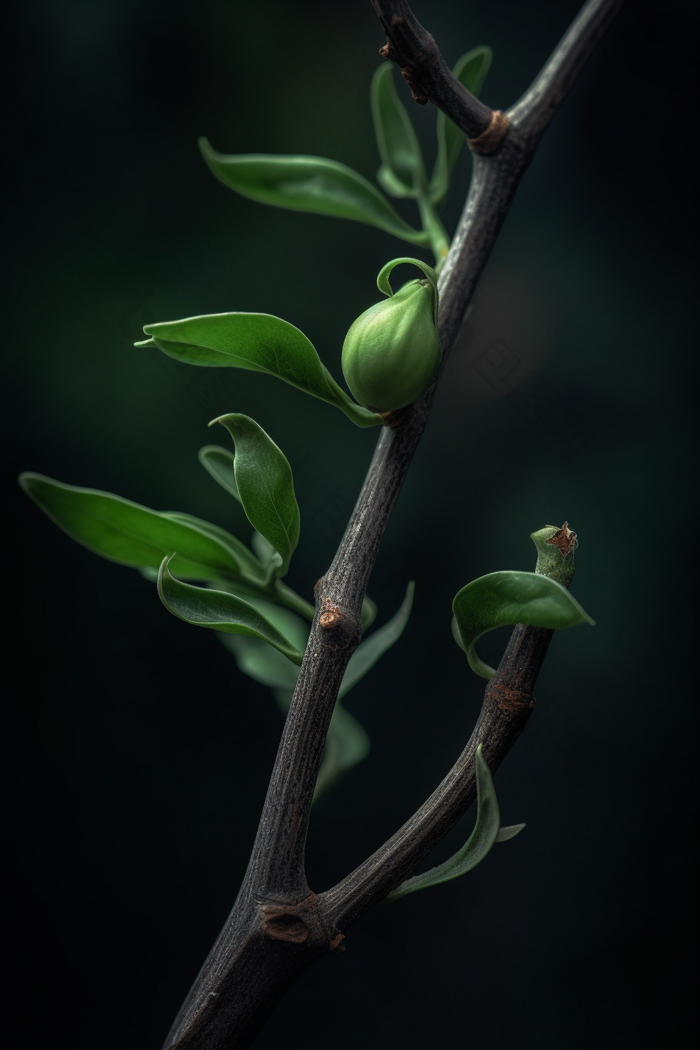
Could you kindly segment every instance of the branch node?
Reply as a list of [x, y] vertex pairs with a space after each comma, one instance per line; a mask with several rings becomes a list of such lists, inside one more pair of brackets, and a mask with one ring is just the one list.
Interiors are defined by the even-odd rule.
[[494, 110], [488, 127], [476, 137], [467, 139], [468, 146], [472, 152], [482, 155], [490, 155], [496, 151], [508, 129], [510, 123], [508, 118], [501, 110]]
[[326, 599], [322, 599], [322, 610], [319, 616], [319, 624], [324, 630], [333, 629], [339, 626], [346, 618], [341, 610], [339, 606], [333, 604]]
[[420, 105], [424, 105], [428, 103], [429, 99], [424, 90], [419, 84], [413, 70], [408, 67], [403, 67], [400, 72], [411, 90], [413, 101]]

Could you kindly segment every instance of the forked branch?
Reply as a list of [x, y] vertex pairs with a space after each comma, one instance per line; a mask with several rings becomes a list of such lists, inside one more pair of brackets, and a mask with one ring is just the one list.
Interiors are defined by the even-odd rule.
[[[480, 741], [490, 768], [495, 769], [516, 740], [533, 706], [532, 690], [552, 632], [517, 626], [495, 678], [489, 682], [480, 719], [459, 761], [426, 803], [377, 853], [336, 886], [317, 897], [305, 881], [304, 853], [311, 803], [327, 731], [347, 662], [359, 640], [361, 603], [382, 537], [430, 413], [435, 383], [393, 428], [383, 427], [369, 471], [336, 557], [318, 587], [315, 618], [281, 741], [250, 862], [237, 902], [172, 1028], [165, 1046], [171, 1050], [228, 1050], [248, 1046], [289, 984], [315, 959], [339, 948], [346, 928], [401, 881], [458, 820], [474, 799], [473, 755]], [[464, 211], [440, 279], [439, 331], [444, 360], [454, 343], [476, 286], [521, 179], [549, 122], [623, 0], [589, 0], [531, 87], [509, 111], [490, 154], [475, 154], [472, 180]], [[492, 126], [493, 112], [466, 92], [448, 70], [434, 42], [402, 0], [372, 0], [389, 38], [389, 56], [402, 66], [419, 101], [433, 100], [474, 140]], [[343, 615], [324, 625], [319, 619], [331, 607]]]

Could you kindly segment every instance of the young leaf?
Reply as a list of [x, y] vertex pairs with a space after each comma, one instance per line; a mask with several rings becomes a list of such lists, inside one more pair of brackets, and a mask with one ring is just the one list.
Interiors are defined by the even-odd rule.
[[396, 614], [387, 623], [361, 642], [348, 663], [339, 692], [339, 698], [344, 697], [369, 671], [387, 650], [398, 641], [408, 621], [412, 606], [415, 585], [412, 580], [408, 585], [405, 598]]
[[425, 235], [407, 224], [394, 210], [384, 196], [359, 174], [343, 164], [328, 159], [313, 156], [239, 155], [221, 155], [214, 150], [206, 139], [200, 139], [200, 150], [211, 171], [227, 186], [242, 195], [259, 202], [288, 209], [321, 214], [358, 221], [380, 228], [397, 237], [415, 244], [426, 244]]
[[521, 623], [531, 626], [552, 629], [562, 629], [586, 622], [593, 626], [594, 622], [564, 587], [548, 577], [529, 572], [513, 571], [502, 571], [489, 574], [471, 582], [459, 591], [453, 602], [453, 608], [462, 645], [466, 652], [470, 665], [475, 672], [485, 678], [491, 678], [496, 672], [478, 658], [474, 649], [475, 643], [482, 635], [497, 627]]
[[394, 901], [413, 892], [449, 881], [470, 871], [483, 860], [497, 841], [505, 841], [521, 831], [525, 824], [500, 829], [500, 814], [492, 777], [484, 758], [482, 744], [478, 745], [475, 757], [476, 778], [478, 802], [476, 825], [465, 846], [445, 862], [424, 873], [408, 879], [385, 898], [386, 902]]
[[169, 564], [172, 558], [165, 558], [161, 565], [158, 582], [158, 592], [163, 603], [173, 615], [191, 624], [227, 633], [245, 635], [261, 639], [278, 650], [295, 664], [301, 664], [303, 654], [265, 617], [250, 603], [231, 593], [189, 585], [178, 580], [170, 573]]
[[106, 492], [67, 485], [35, 473], [25, 473], [20, 478], [20, 483], [30, 497], [71, 537], [94, 552], [108, 559], [130, 567], [158, 569], [165, 555], [177, 553], [173, 564], [180, 575], [194, 579], [208, 580], [241, 578], [242, 563], [237, 554], [235, 539], [216, 527], [186, 516], [176, 517], [155, 511]]
[[[437, 112], [437, 126], [438, 154], [430, 185], [430, 199], [433, 204], [440, 205], [447, 194], [453, 169], [465, 141], [464, 133], [441, 111]], [[472, 50], [460, 58], [453, 69], [454, 76], [474, 95], [478, 97], [492, 60], [492, 52], [489, 47], [481, 46]]]
[[356, 404], [339, 386], [322, 363], [313, 345], [301, 331], [286, 321], [269, 314], [233, 312], [199, 316], [144, 326], [144, 332], [152, 338], [134, 344], [140, 347], [155, 345], [169, 356], [190, 364], [211, 367], [234, 367], [271, 374], [307, 393], [340, 408], [358, 426], [373, 426], [383, 423], [381, 417]]
[[235, 443], [234, 475], [243, 508], [249, 521], [258, 532], [262, 534], [280, 555], [282, 560], [278, 575], [285, 575], [299, 538], [300, 520], [299, 510], [294, 491], [292, 472], [286, 457], [261, 427], [253, 420], [242, 414], [229, 414], [215, 420], [228, 430]]
[[393, 81], [393, 62], [381, 64], [374, 74], [371, 85], [371, 106], [379, 152], [383, 163], [376, 177], [387, 193], [399, 197], [417, 197], [426, 182], [426, 177], [419, 143], [407, 112], [399, 98]]
[[200, 462], [212, 477], [236, 499], [240, 502], [240, 496], [235, 481], [233, 465], [234, 459], [233, 453], [229, 450], [216, 445], [208, 445], [199, 450], [198, 457]]

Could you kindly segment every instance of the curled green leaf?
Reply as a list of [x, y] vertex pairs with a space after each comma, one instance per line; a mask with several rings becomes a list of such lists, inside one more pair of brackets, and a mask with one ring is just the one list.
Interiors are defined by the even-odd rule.
[[288, 209], [320, 214], [362, 222], [379, 228], [397, 237], [415, 244], [426, 244], [425, 234], [412, 228], [396, 213], [384, 196], [363, 177], [345, 165], [326, 158], [311, 156], [285, 156], [256, 154], [238, 155], [222, 155], [215, 151], [206, 139], [200, 139], [200, 149], [209, 168], [226, 186], [255, 201]]
[[433, 312], [435, 320], [437, 316], [439, 294], [438, 289], [438, 279], [435, 270], [422, 260], [410, 257], [398, 257], [387, 262], [380, 271], [377, 277], [377, 288], [390, 299], [394, 294], [389, 279], [394, 268], [402, 264], [407, 264], [415, 266], [423, 272], [434, 292], [433, 301]]
[[234, 466], [235, 482], [243, 508], [251, 524], [272, 546], [281, 558], [277, 575], [286, 575], [292, 554], [298, 542], [300, 527], [300, 514], [294, 491], [292, 471], [284, 454], [260, 426], [249, 417], [241, 414], [228, 414], [211, 422], [220, 424], [228, 430], [235, 443]]
[[408, 114], [398, 96], [393, 79], [393, 63], [384, 63], [376, 70], [371, 83], [371, 106], [379, 152], [383, 163], [376, 177], [387, 192], [396, 197], [417, 197], [426, 183], [426, 177], [419, 143]]
[[25, 491], [54, 522], [75, 540], [94, 552], [117, 563], [136, 568], [158, 570], [164, 556], [177, 551], [174, 567], [181, 576], [204, 580], [227, 579], [237, 581], [250, 569], [252, 578], [260, 575], [249, 560], [253, 556], [241, 557], [239, 542], [223, 530], [194, 518], [155, 511], [107, 492], [68, 485], [35, 473], [24, 473], [19, 480]]
[[[466, 141], [464, 133], [441, 111], [437, 113], [437, 126], [438, 153], [429, 188], [431, 202], [438, 206], [443, 202], [447, 194], [453, 169], [462, 148]], [[472, 95], [478, 97], [492, 60], [492, 52], [489, 47], [481, 46], [468, 52], [460, 58], [453, 69], [454, 75]]]
[[494, 669], [481, 661], [473, 648], [481, 636], [496, 627], [519, 624], [551, 629], [562, 629], [584, 623], [593, 625], [593, 621], [567, 590], [560, 584], [545, 576], [534, 573], [515, 571], [502, 571], [489, 574], [471, 582], [459, 591], [452, 604], [458, 633], [472, 669], [482, 677], [491, 678], [495, 673]]
[[[174, 321], [151, 324], [144, 327], [144, 331], [150, 338], [135, 344], [140, 347], [155, 345], [169, 356], [189, 364], [208, 367], [232, 367], [274, 375], [293, 386], [341, 409], [357, 426], [372, 426], [382, 424], [381, 417], [356, 404], [335, 381], [320, 359], [313, 345], [299, 329], [282, 319], [269, 314], [232, 312], [197, 316]], [[212, 473], [210, 464], [204, 463]]]
[[303, 655], [279, 630], [250, 603], [235, 595], [227, 592], [191, 585], [178, 580], [171, 574], [169, 566], [172, 559], [168, 557], [163, 560], [158, 577], [158, 591], [163, 604], [172, 614], [188, 623], [226, 633], [245, 635], [265, 641], [294, 663], [300, 666]]
[[465, 846], [445, 862], [421, 874], [408, 879], [385, 898], [385, 902], [392, 902], [414, 892], [452, 880], [470, 871], [484, 859], [497, 841], [506, 841], [525, 827], [524, 823], [500, 829], [500, 813], [492, 777], [483, 755], [483, 745], [479, 744], [475, 756], [475, 767], [478, 803], [476, 825]]

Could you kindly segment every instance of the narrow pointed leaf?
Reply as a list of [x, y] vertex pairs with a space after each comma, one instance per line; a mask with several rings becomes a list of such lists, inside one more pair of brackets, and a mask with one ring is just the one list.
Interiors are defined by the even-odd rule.
[[295, 664], [300, 664], [303, 654], [265, 617], [250, 603], [239, 597], [227, 592], [194, 586], [177, 580], [171, 573], [169, 567], [170, 558], [165, 558], [161, 566], [158, 583], [158, 589], [162, 602], [172, 614], [190, 624], [232, 634], [239, 634], [261, 639], [278, 650]]
[[[437, 116], [438, 155], [430, 184], [430, 198], [433, 204], [441, 204], [447, 194], [453, 169], [460, 152], [466, 141], [464, 133], [440, 110]], [[477, 98], [492, 61], [492, 52], [489, 47], [481, 46], [472, 50], [460, 58], [453, 69], [454, 76]]]
[[519, 823], [519, 824], [503, 827], [500, 828], [495, 841], [498, 843], [510, 840], [522, 831], [526, 827], [525, 823]]
[[[481, 743], [477, 749], [475, 757], [476, 776], [478, 803], [476, 825], [465, 846], [444, 863], [405, 881], [394, 891], [385, 898], [386, 902], [394, 901], [413, 892], [449, 881], [466, 873], [478, 865], [487, 855], [498, 838], [500, 830], [500, 814], [492, 777], [484, 758]], [[512, 831], [512, 827], [504, 830]]]
[[214, 479], [240, 503], [240, 496], [235, 481], [233, 465], [234, 459], [233, 453], [228, 449], [213, 445], [208, 445], [199, 450], [198, 457], [200, 462]]
[[383, 163], [377, 177], [387, 192], [400, 197], [417, 197], [426, 181], [425, 171], [419, 143], [408, 114], [397, 93], [393, 78], [393, 63], [384, 63], [375, 72], [371, 85], [371, 105], [378, 148]]
[[531, 626], [552, 629], [561, 629], [584, 623], [595, 623], [566, 589], [548, 577], [533, 573], [516, 571], [502, 571], [489, 574], [471, 582], [459, 591], [453, 602], [453, 608], [461, 641], [473, 670], [482, 677], [491, 678], [495, 671], [479, 659], [474, 648], [476, 641], [484, 634], [497, 627], [521, 623]]
[[225, 185], [244, 196], [262, 203], [287, 209], [320, 214], [362, 222], [379, 228], [402, 239], [418, 244], [425, 244], [424, 234], [408, 225], [394, 210], [384, 196], [359, 174], [345, 165], [326, 158], [294, 155], [286, 156], [257, 154], [223, 155], [215, 151], [206, 139], [200, 139], [200, 149], [209, 168]]
[[299, 510], [294, 491], [292, 472], [286, 457], [261, 427], [251, 418], [241, 414], [230, 414], [215, 420], [228, 430], [235, 443], [234, 476], [244, 510], [251, 524], [274, 548], [281, 556], [280, 576], [285, 574], [299, 538], [300, 524]]
[[398, 641], [408, 621], [412, 606], [415, 585], [412, 580], [408, 585], [405, 598], [396, 614], [384, 625], [366, 639], [362, 641], [351, 658], [345, 672], [339, 693], [339, 698], [344, 697], [369, 671], [387, 650]]
[[26, 473], [20, 477], [21, 484], [30, 497], [71, 537], [94, 552], [110, 560], [132, 567], [158, 570], [164, 556], [178, 552], [173, 566], [181, 576], [202, 580], [239, 579], [242, 565], [230, 543], [222, 543], [215, 527], [184, 516], [180, 520], [103, 491], [67, 485], [38, 474]]
[[[208, 367], [232, 367], [274, 375], [293, 386], [341, 409], [358, 426], [373, 426], [383, 423], [381, 417], [356, 404], [339, 386], [322, 363], [315, 348], [305, 335], [293, 325], [273, 315], [257, 313], [232, 312], [197, 316], [174, 321], [151, 324], [144, 327], [144, 332], [152, 338], [136, 344], [141, 347], [155, 345], [169, 356], [189, 364]], [[222, 468], [223, 464], [214, 457], [211, 461], [204, 461], [204, 465], [213, 473], [213, 467]]]

